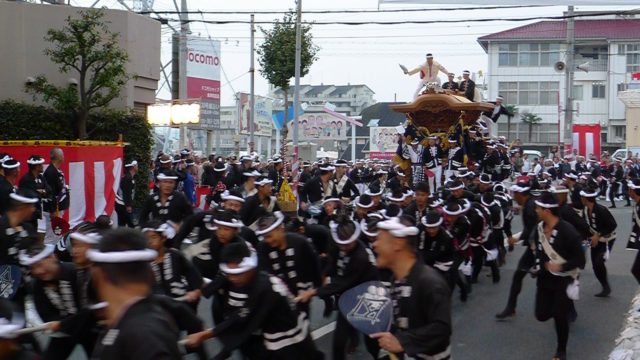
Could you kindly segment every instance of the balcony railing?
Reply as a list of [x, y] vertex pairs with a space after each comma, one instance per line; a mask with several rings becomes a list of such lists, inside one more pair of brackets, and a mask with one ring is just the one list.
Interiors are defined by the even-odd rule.
[[574, 61], [576, 65], [577, 66], [578, 66], [587, 62], [589, 63], [588, 68], [589, 66], [589, 72], [600, 71], [608, 71], [608, 60], [606, 59], [600, 59], [584, 58], [577, 56], [576, 57]]

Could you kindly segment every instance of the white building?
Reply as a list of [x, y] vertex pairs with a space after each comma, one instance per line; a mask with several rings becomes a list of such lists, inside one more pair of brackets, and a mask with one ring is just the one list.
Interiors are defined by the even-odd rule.
[[[488, 79], [489, 83], [488, 96], [491, 101], [498, 95], [502, 95], [507, 105], [516, 105], [520, 114], [526, 111], [541, 116], [542, 122], [538, 125], [533, 126], [532, 137], [528, 137], [528, 126], [520, 121], [520, 117], [516, 114], [511, 123], [510, 139], [521, 138], [525, 144], [545, 147], [555, 145], [558, 141], [558, 120], [565, 117], [563, 113], [565, 94], [565, 72], [554, 68], [554, 64], [565, 61], [566, 49], [566, 21], [543, 21], [480, 37], [478, 41], [489, 56]], [[626, 89], [626, 85], [631, 79], [631, 73], [640, 71], [640, 19], [613, 17], [605, 19], [576, 19], [575, 24], [575, 66], [588, 63], [588, 72], [575, 69], [573, 92], [574, 124], [601, 124], [601, 143], [603, 148], [614, 148], [624, 146], [626, 134], [625, 106], [617, 97], [618, 92]], [[507, 135], [507, 119], [503, 118], [499, 123], [500, 135]]]

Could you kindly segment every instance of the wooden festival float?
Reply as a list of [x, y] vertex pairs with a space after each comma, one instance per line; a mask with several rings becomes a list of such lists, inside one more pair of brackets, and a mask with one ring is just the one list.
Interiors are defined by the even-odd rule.
[[[483, 112], [491, 113], [496, 105], [489, 103], [469, 101], [461, 92], [439, 89], [436, 84], [428, 84], [426, 89], [411, 103], [390, 106], [393, 111], [404, 113], [407, 119], [405, 125], [404, 142], [409, 145], [417, 137], [422, 145], [428, 146], [428, 137], [435, 136], [440, 137], [440, 144], [444, 150], [448, 149], [448, 138], [460, 136], [462, 141], [463, 135], [469, 127], [475, 124]], [[393, 159], [407, 172], [410, 168], [410, 162], [397, 156]]]

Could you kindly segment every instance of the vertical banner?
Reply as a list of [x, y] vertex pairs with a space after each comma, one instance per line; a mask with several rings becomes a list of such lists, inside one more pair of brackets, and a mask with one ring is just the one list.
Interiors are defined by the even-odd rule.
[[[70, 192], [70, 208], [64, 212], [64, 217], [72, 227], [83, 221], [94, 221], [99, 215], [106, 215], [111, 216], [115, 205], [115, 196], [119, 186], [123, 168], [123, 147], [119, 145], [91, 146], [59, 146], [64, 151], [64, 162], [61, 169], [65, 176], [65, 180]], [[20, 178], [28, 171], [27, 159], [32, 155], [39, 155], [46, 159], [45, 168], [49, 165], [50, 151], [57, 146], [49, 145], [15, 145], [16, 141], [10, 145], [0, 144], [0, 152], [5, 152], [9, 154], [20, 162]]]
[[220, 90], [221, 86], [220, 77], [221, 70], [220, 65], [220, 42], [206, 38], [188, 37], [187, 42], [186, 69], [186, 77], [187, 99], [201, 99], [201, 119], [200, 128], [210, 130], [220, 128]]
[[601, 146], [600, 142], [601, 134], [601, 127], [598, 123], [594, 125], [573, 125], [572, 132], [572, 148], [578, 150], [578, 154], [587, 157], [591, 154], [595, 155], [599, 160], [601, 153]]
[[372, 159], [391, 159], [394, 157], [398, 142], [398, 132], [396, 127], [370, 127], [369, 152], [370, 150], [369, 157]]
[[[260, 96], [255, 96], [255, 116], [253, 120], [254, 124], [254, 135], [259, 136], [271, 137], [273, 128], [273, 114], [272, 116], [273, 103], [272, 99]], [[241, 110], [240, 119], [240, 133], [244, 135], [249, 135], [250, 133], [249, 120], [251, 122], [250, 95], [245, 93], [239, 93], [240, 105]]]

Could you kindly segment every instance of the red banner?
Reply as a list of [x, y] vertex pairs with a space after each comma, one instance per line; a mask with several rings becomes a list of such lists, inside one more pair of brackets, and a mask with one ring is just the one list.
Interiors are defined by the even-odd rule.
[[600, 141], [601, 135], [601, 126], [597, 124], [593, 125], [573, 125], [572, 136], [572, 148], [578, 150], [578, 155], [589, 157], [592, 153], [597, 159], [600, 159], [601, 151], [601, 145]]
[[[83, 221], [93, 221], [97, 216], [104, 215], [111, 216], [114, 208], [115, 196], [118, 189], [123, 168], [123, 147], [118, 145], [101, 145], [97, 146], [58, 146], [64, 151], [64, 161], [61, 168], [70, 191], [70, 206], [63, 216], [73, 227]], [[50, 151], [56, 146], [50, 145], [10, 145], [0, 144], [0, 152], [5, 152], [20, 162], [20, 177], [28, 171], [27, 159], [32, 155], [40, 155], [47, 161], [45, 169], [50, 158]]]

